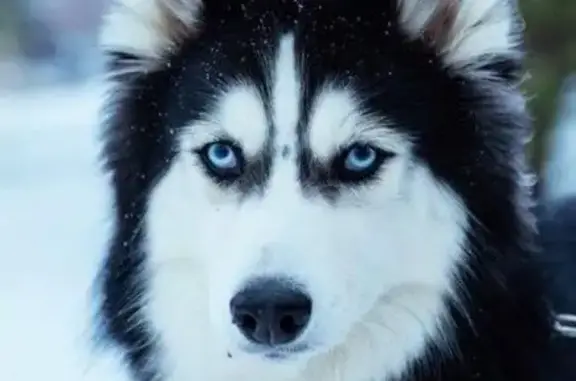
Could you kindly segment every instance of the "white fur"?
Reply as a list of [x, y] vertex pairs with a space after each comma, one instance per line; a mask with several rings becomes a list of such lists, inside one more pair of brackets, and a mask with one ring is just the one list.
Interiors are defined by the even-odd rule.
[[[168, 381], [202, 380], [207, 381], [241, 380], [352, 381], [386, 380], [403, 370], [409, 360], [419, 356], [427, 340], [432, 340], [450, 350], [448, 325], [442, 324], [445, 314], [444, 297], [455, 292], [452, 276], [456, 265], [465, 256], [462, 246], [468, 218], [459, 197], [432, 175], [427, 167], [412, 156], [410, 139], [395, 132], [390, 123], [361, 113], [350, 90], [326, 87], [316, 100], [310, 123], [309, 141], [312, 151], [325, 161], [337, 147], [361, 139], [397, 153], [374, 184], [345, 192], [335, 204], [329, 204], [321, 196], [305, 197], [299, 185], [295, 158], [275, 160], [265, 195], [241, 200], [235, 191], [219, 188], [207, 177], [190, 149], [209, 142], [210, 138], [225, 132], [238, 138], [248, 154], [255, 153], [264, 143], [268, 128], [261, 99], [249, 84], [239, 83], [222, 94], [212, 115], [184, 130], [180, 137], [181, 149], [168, 172], [152, 193], [145, 223], [149, 261], [144, 275], [150, 283], [150, 293], [146, 296], [145, 313], [155, 328], [161, 347], [161, 362]], [[313, 346], [313, 351], [281, 361], [273, 361], [243, 351], [246, 341], [231, 322], [229, 301], [245, 282], [253, 277], [266, 274], [281, 275], [297, 279], [306, 287], [313, 299], [314, 307], [310, 325], [299, 340]], [[286, 35], [280, 46], [275, 64], [272, 113], [277, 130], [275, 145], [295, 145], [300, 81], [295, 69], [292, 38]]]
[[443, 57], [447, 65], [456, 68], [476, 69], [485, 63], [481, 58], [504, 54], [509, 54], [515, 50], [520, 42], [518, 32], [515, 28], [515, 15], [509, 0], [399, 0], [400, 14], [400, 20], [406, 31], [415, 38], [420, 38], [428, 27], [430, 22], [438, 12], [446, 11], [446, 4], [455, 3], [455, 18], [453, 23], [444, 26], [444, 44], [439, 48], [439, 52]]
[[299, 101], [301, 93], [300, 84], [297, 74], [293, 49], [293, 39], [291, 35], [282, 40], [279, 47], [278, 58], [274, 71], [275, 75], [273, 93], [273, 121], [276, 128], [276, 147], [279, 153], [286, 146], [293, 150], [297, 140], [296, 130], [294, 127], [298, 123], [299, 109]]
[[[182, 151], [187, 152], [197, 149], [223, 135], [227, 135], [240, 142], [247, 156], [251, 156], [257, 154], [265, 142], [267, 130], [267, 124], [265, 110], [261, 99], [256, 89], [246, 84], [239, 83], [234, 87], [230, 88], [225, 97], [221, 98], [213, 114], [205, 115], [205, 120], [201, 122], [202, 126], [196, 125], [186, 129], [186, 138], [182, 140]], [[248, 130], [251, 134], [245, 134]], [[246, 111], [250, 110], [249, 116]]]
[[358, 102], [350, 91], [337, 90], [327, 87], [318, 97], [315, 102], [314, 111], [311, 118], [311, 129], [309, 137], [309, 142], [316, 156], [328, 160], [339, 148], [343, 148], [352, 141], [365, 141], [376, 142], [381, 148], [402, 156], [408, 155], [411, 146], [410, 137], [404, 136], [397, 132], [386, 128], [389, 122], [372, 116], [359, 113], [357, 106]]

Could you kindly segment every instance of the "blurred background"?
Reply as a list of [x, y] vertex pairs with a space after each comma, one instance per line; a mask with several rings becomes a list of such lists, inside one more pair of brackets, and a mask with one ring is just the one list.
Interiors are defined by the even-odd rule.
[[[0, 379], [14, 381], [48, 380], [77, 381], [81, 379], [112, 380], [101, 373], [89, 373], [92, 364], [79, 365], [82, 357], [75, 334], [83, 331], [87, 317], [78, 317], [78, 311], [85, 309], [86, 293], [99, 252], [98, 237], [104, 236], [106, 203], [103, 180], [97, 175], [95, 137], [97, 133], [97, 115], [103, 89], [98, 79], [103, 62], [96, 45], [98, 29], [103, 12], [111, 0], [1, 0], [0, 9], [0, 362]], [[566, 171], [567, 163], [576, 163], [576, 0], [518, 0], [526, 22], [529, 78], [524, 85], [534, 119], [535, 134], [528, 151], [533, 165], [543, 180], [540, 185], [544, 193], [557, 197], [576, 189], [576, 171]]]

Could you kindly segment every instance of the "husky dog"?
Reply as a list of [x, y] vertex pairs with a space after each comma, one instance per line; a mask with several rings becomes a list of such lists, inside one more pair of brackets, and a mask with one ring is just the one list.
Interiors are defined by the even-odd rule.
[[522, 24], [514, 4], [505, 0], [120, 0], [112, 7], [102, 32], [102, 45], [108, 57], [109, 93], [103, 155], [114, 193], [114, 231], [98, 283], [100, 336], [120, 349], [135, 381], [248, 381], [493, 381], [572, 380], [564, 363], [569, 353], [556, 351], [555, 311], [548, 295], [547, 277], [541, 264], [531, 192], [532, 182], [525, 168], [524, 146], [530, 134], [529, 119], [519, 84], [522, 77]]

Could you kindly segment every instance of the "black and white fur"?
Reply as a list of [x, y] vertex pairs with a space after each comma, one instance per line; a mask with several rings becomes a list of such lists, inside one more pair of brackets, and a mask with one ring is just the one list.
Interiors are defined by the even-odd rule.
[[[441, 380], [514, 381], [547, 380], [552, 373], [566, 377], [563, 354], [555, 352], [554, 315], [547, 294], [547, 282], [539, 258], [530, 179], [525, 170], [524, 145], [529, 135], [529, 120], [518, 84], [522, 74], [521, 24], [510, 1], [501, 0], [120, 0], [110, 11], [101, 40], [109, 59], [110, 98], [108, 104], [103, 153], [114, 195], [114, 232], [99, 281], [101, 337], [119, 348], [135, 380], [391, 381]], [[291, 345], [259, 346], [247, 341], [232, 320], [229, 301], [249, 283], [262, 278], [283, 279], [303, 289], [312, 299], [312, 315], [303, 333]], [[232, 176], [222, 176], [207, 162], [206, 149], [216, 141], [232, 145], [238, 167]], [[371, 171], [355, 172], [348, 167], [352, 146], [368, 147], [376, 158]]]

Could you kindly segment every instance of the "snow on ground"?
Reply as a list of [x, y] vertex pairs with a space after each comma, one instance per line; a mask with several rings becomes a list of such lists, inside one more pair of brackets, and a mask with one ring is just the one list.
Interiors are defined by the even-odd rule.
[[80, 87], [53, 89], [43, 91], [0, 94], [0, 380], [13, 381], [115, 381], [119, 379], [112, 370], [116, 364], [94, 361], [88, 351], [89, 286], [101, 255], [107, 225], [106, 210], [107, 202], [103, 179], [96, 164], [96, 135], [97, 115], [102, 89], [98, 84], [88, 84]]

